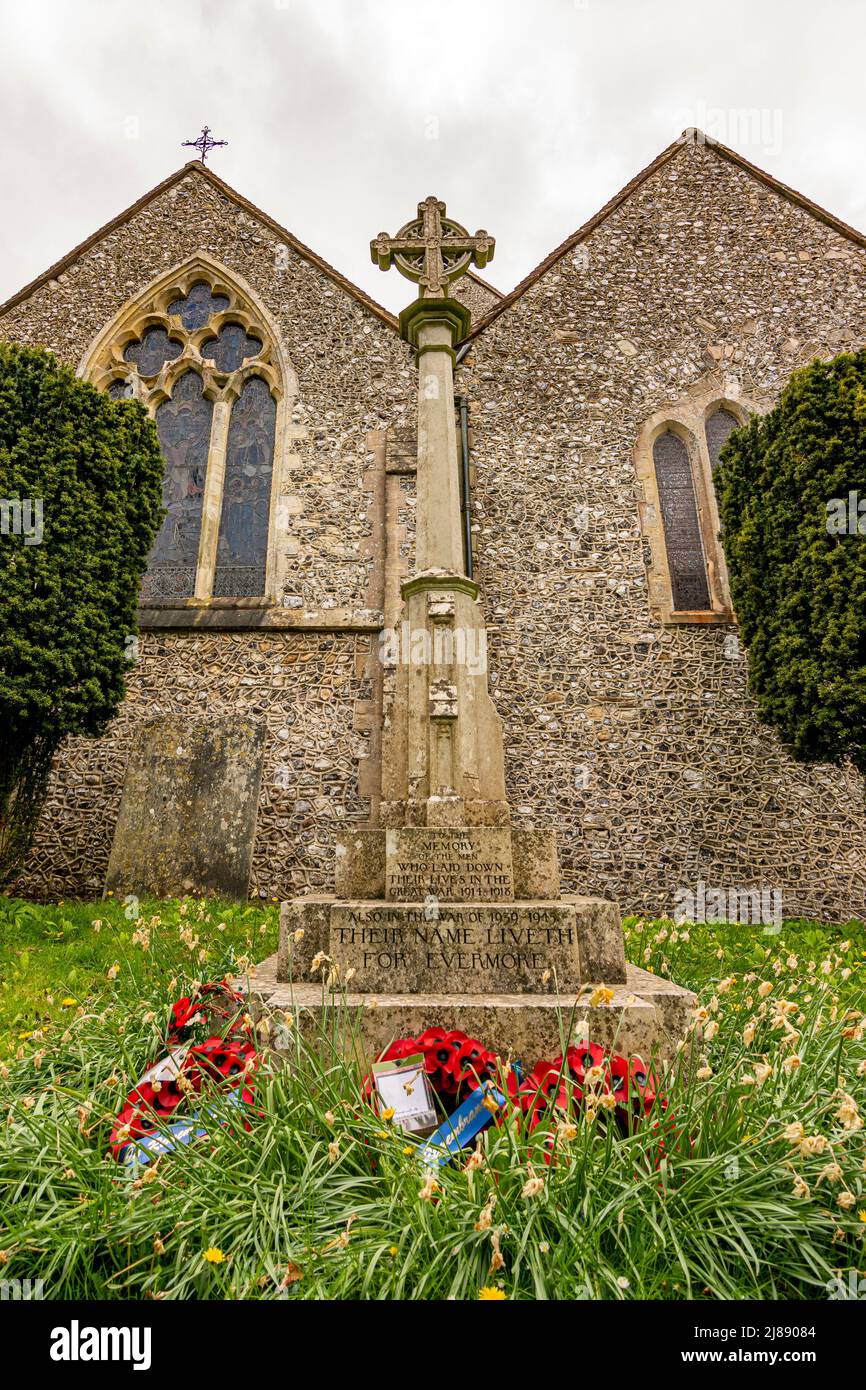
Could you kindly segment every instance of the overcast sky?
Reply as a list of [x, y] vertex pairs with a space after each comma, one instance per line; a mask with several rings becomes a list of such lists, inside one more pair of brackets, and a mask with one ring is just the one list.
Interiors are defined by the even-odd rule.
[[230, 144], [210, 157], [211, 168], [387, 306], [398, 310], [413, 293], [394, 271], [385, 276], [370, 263], [368, 241], [381, 229], [393, 234], [431, 191], [447, 201], [448, 213], [474, 230], [483, 226], [497, 238], [496, 256], [485, 275], [506, 291], [690, 124], [702, 127], [856, 227], [866, 231], [866, 3], [862, 0], [561, 0], [431, 0], [145, 0], [0, 0], [0, 299], [11, 294], [188, 159], [180, 146], [206, 123]]

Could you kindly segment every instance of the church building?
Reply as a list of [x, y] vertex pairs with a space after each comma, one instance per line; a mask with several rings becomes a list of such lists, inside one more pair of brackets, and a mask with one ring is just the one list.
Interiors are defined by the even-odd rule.
[[[557, 829], [564, 890], [615, 899], [623, 912], [672, 913], [685, 894], [750, 890], [778, 897], [785, 918], [866, 918], [866, 822], [863, 780], [853, 771], [797, 764], [756, 716], [728, 583], [712, 477], [726, 436], [753, 413], [769, 411], [795, 368], [866, 343], [866, 238], [726, 147], [688, 130], [506, 295], [472, 272], [453, 291], [471, 313], [471, 326], [456, 351], [454, 409], [462, 462], [465, 566], [484, 596], [490, 688], [503, 725], [507, 797], [517, 823]], [[351, 824], [387, 824], [381, 733], [388, 713], [387, 644], [401, 626], [401, 581], [413, 570], [417, 367], [395, 317], [200, 162], [188, 163], [0, 307], [0, 338], [48, 348], [102, 391], [141, 400], [154, 417], [165, 461], [164, 518], [141, 590], [139, 637], [123, 706], [102, 740], [70, 739], [60, 750], [34, 844], [14, 891], [34, 898], [96, 897], [104, 888], [122, 799], [141, 730], [154, 720], [245, 721], [261, 733], [261, 778], [249, 831], [249, 893], [271, 900], [332, 891], [336, 842]]]

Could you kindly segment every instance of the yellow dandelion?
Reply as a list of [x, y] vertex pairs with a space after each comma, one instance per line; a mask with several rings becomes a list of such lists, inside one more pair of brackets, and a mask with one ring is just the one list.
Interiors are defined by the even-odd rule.
[[478, 1297], [478, 1301], [506, 1301], [507, 1297], [506, 1292], [495, 1286], [484, 1286], [479, 1290]]
[[218, 1264], [226, 1261], [226, 1257], [222, 1250], [217, 1247], [211, 1246], [203, 1252], [203, 1259], [207, 1262], [213, 1264]]

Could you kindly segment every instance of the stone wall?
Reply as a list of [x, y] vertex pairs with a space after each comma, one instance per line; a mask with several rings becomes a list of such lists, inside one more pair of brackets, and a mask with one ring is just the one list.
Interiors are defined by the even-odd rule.
[[333, 883], [334, 836], [347, 817], [365, 819], [368, 807], [357, 791], [359, 761], [366, 755], [369, 732], [355, 728], [358, 704], [369, 699], [369, 636], [346, 633], [199, 633], [158, 632], [141, 634], [140, 658], [129, 679], [127, 698], [105, 738], [69, 740], [58, 763], [26, 871], [15, 890], [43, 899], [98, 896], [103, 887], [133, 730], [139, 721], [161, 714], [247, 717], [265, 722], [267, 732], [251, 883], [252, 895], [285, 897], [306, 891], [330, 891]]
[[516, 808], [561, 830], [565, 882], [571, 889], [617, 896], [627, 909], [672, 907], [680, 887], [761, 885], [782, 890], [785, 915], [866, 916], [866, 833], [861, 779], [830, 769], [807, 770], [786, 757], [773, 733], [757, 724], [746, 687], [746, 665], [726, 626], [662, 625], [649, 616], [647, 559], [639, 525], [634, 446], [645, 419], [693, 391], [770, 402], [798, 364], [866, 341], [866, 252], [707, 147], [685, 145], [577, 246], [568, 251], [481, 331], [458, 374], [458, 389], [470, 397], [475, 463], [476, 567], [491, 625], [493, 687], [504, 722], [509, 790]]

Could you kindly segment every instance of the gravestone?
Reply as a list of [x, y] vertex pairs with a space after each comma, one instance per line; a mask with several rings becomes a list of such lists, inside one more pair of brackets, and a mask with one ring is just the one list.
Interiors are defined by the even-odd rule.
[[265, 736], [264, 724], [241, 717], [199, 719], [168, 715], [150, 719], [139, 728], [132, 743], [105, 885], [114, 894], [159, 897], [210, 894], [243, 900], [248, 894]]
[[[255, 990], [263, 1003], [300, 1013], [303, 1027], [313, 1027], [331, 989], [347, 988], [349, 1006], [363, 1006], [362, 1039], [370, 1053], [433, 1025], [462, 1030], [496, 1050], [533, 1059], [562, 1049], [562, 1019], [589, 1013], [593, 1038], [620, 1051], [664, 1052], [684, 1030], [693, 995], [626, 964], [619, 912], [611, 901], [561, 893], [554, 831], [513, 827], [505, 786], [502, 729], [487, 682], [486, 641], [478, 586], [465, 574], [453, 384], [454, 345], [469, 332], [469, 310], [448, 296], [448, 285], [474, 261], [481, 266], [493, 254], [494, 242], [484, 231], [473, 237], [445, 215], [445, 205], [429, 197], [395, 239], [380, 234], [370, 251], [383, 269], [392, 263], [420, 285], [419, 297], [400, 317], [402, 334], [418, 353], [417, 490], [414, 573], [402, 586], [403, 614], [396, 638], [383, 651], [382, 781], [377, 824], [351, 828], [337, 841], [334, 895], [300, 898], [282, 905], [279, 954], [257, 969]], [[315, 969], [326, 958], [325, 987]]]

